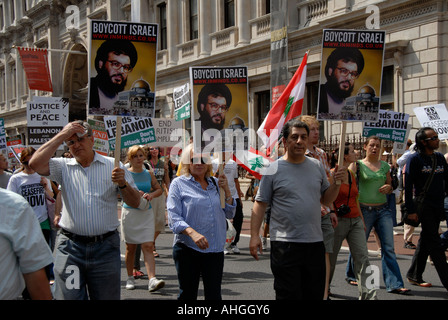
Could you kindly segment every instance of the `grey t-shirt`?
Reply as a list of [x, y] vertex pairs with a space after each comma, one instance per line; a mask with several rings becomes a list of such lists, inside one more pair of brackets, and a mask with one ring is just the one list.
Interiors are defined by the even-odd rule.
[[4, 171], [3, 174], [0, 174], [0, 188], [2, 188], [6, 189], [10, 178], [12, 175], [12, 174], [6, 171]]
[[281, 241], [307, 243], [318, 242], [323, 240], [321, 225], [321, 208], [320, 199], [325, 190], [330, 186], [324, 169], [321, 163], [317, 160], [312, 158], [306, 157], [302, 163], [296, 164], [288, 162], [282, 159], [278, 159], [278, 168], [276, 173], [272, 175], [264, 175], [261, 180], [258, 192], [256, 196], [255, 200], [271, 204], [270, 233], [271, 241]]

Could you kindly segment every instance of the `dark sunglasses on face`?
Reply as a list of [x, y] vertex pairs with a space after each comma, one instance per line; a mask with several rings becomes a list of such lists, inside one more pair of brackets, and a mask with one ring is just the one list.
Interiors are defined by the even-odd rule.
[[426, 138], [425, 141], [434, 141], [439, 139], [438, 135], [428, 138]]
[[195, 158], [191, 158], [190, 160], [191, 162], [189, 163], [194, 164], [206, 164], [206, 163], [202, 157], [193, 157]]

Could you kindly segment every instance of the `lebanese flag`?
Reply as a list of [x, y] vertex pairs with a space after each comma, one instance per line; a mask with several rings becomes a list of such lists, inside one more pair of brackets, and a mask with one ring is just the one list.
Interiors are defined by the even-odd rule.
[[280, 137], [283, 126], [287, 121], [300, 115], [301, 115], [306, 85], [306, 77], [308, 52], [306, 52], [301, 64], [280, 97], [273, 106], [259, 128], [257, 132], [258, 135], [266, 147], [267, 154], [271, 153], [272, 149], [275, 145]]
[[261, 180], [262, 175], [265, 174], [270, 165], [274, 160], [267, 156], [263, 153], [257, 150], [252, 147], [250, 147], [248, 151], [244, 151], [244, 156], [240, 159], [233, 154], [233, 158], [236, 163], [244, 168], [245, 170], [258, 179]]

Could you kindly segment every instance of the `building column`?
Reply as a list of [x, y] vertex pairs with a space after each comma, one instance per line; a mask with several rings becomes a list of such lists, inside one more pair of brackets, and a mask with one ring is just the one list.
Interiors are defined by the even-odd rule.
[[211, 40], [210, 36], [212, 23], [211, 20], [212, 15], [211, 14], [211, 7], [210, 0], [198, 0], [199, 4], [199, 26], [200, 48], [200, 57], [209, 56], [211, 51]]
[[238, 46], [246, 45], [250, 43], [250, 27], [249, 23], [250, 17], [250, 2], [246, 0], [237, 0], [237, 8], [236, 12], [237, 16], [238, 36]]
[[181, 24], [180, 18], [178, 14], [178, 5], [172, 1], [167, 1], [167, 38], [168, 60], [168, 66], [172, 66], [176, 65], [178, 60], [178, 56], [177, 45], [179, 41], [178, 30], [178, 26], [180, 22]]

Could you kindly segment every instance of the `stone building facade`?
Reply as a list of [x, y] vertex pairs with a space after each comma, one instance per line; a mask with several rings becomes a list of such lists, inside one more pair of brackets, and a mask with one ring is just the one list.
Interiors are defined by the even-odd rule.
[[[0, 0], [0, 118], [4, 118], [7, 136], [21, 135], [26, 138], [26, 102], [37, 96], [45, 96], [51, 93], [29, 90], [23, 68], [15, 46], [50, 48], [49, 62], [54, 91], [51, 95], [70, 98], [70, 119], [85, 118], [88, 86], [87, 53], [89, 49], [89, 19], [118, 20], [130, 21], [133, 16], [139, 21], [159, 24], [159, 44], [157, 65], [156, 108], [158, 116], [169, 117], [173, 115], [173, 89], [189, 82], [189, 66], [248, 66], [249, 86], [250, 125], [257, 129], [270, 107], [271, 39], [271, 1], [265, 0]], [[287, 0], [288, 73], [289, 79], [300, 64], [305, 52], [309, 50], [306, 96], [303, 114], [316, 114], [320, 72], [322, 29], [366, 29], [366, 21], [371, 14], [366, 7], [373, 5], [379, 9], [379, 28], [386, 31], [381, 108], [410, 113], [412, 126], [411, 139], [420, 125], [413, 112], [413, 107], [442, 103], [447, 105], [448, 85], [448, 3], [444, 0]], [[322, 135], [329, 139], [340, 135], [340, 122], [326, 120], [322, 125]], [[347, 123], [347, 137], [360, 135], [362, 123]]]

